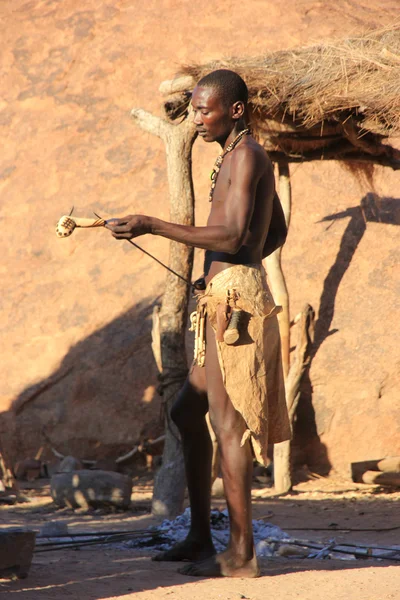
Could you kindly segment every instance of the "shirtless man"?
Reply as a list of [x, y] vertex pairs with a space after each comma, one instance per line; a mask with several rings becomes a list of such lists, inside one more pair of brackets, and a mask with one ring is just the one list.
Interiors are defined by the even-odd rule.
[[[176, 545], [170, 550], [153, 557], [158, 561], [192, 561], [179, 571], [185, 575], [255, 577], [260, 575], [253, 543], [251, 506], [252, 454], [250, 443], [240, 444], [247, 426], [241, 414], [234, 407], [224, 387], [218, 359], [214, 330], [207, 319], [206, 326], [206, 368], [195, 366], [191, 371], [171, 412], [171, 417], [178, 426], [182, 439], [191, 509], [191, 528], [186, 540]], [[154, 217], [135, 215], [116, 220], [109, 226], [115, 239], [131, 239], [144, 234], [160, 235], [169, 239], [206, 250], [205, 275], [207, 283], [220, 273], [234, 265], [261, 265], [262, 259], [284, 243], [286, 236], [286, 227], [280, 203], [275, 191], [273, 167], [265, 151], [249, 134], [244, 134], [224, 157], [215, 186], [209, 218], [206, 227], [187, 226], [166, 222]], [[245, 119], [247, 98], [247, 88], [243, 80], [231, 71], [222, 69], [205, 76], [195, 88], [191, 99], [198, 135], [207, 142], [218, 142], [224, 151], [246, 127]], [[230, 541], [226, 552], [216, 555], [210, 532], [210, 497], [212, 446], [205, 418], [208, 411], [219, 445], [223, 480], [230, 520]]]

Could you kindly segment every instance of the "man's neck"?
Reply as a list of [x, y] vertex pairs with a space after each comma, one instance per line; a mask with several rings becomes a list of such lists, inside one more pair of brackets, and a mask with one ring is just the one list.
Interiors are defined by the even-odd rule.
[[245, 129], [246, 129], [246, 125], [243, 119], [239, 119], [241, 120], [237, 121], [230, 133], [229, 133], [225, 139], [219, 140], [218, 141], [224, 151], [230, 143], [237, 137], [239, 133]]

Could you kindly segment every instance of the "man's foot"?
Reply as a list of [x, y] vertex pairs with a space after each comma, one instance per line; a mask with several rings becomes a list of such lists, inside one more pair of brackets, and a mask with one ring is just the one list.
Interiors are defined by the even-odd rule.
[[202, 542], [187, 538], [182, 542], [178, 543], [169, 550], [160, 553], [151, 558], [154, 561], [202, 561], [216, 554], [215, 549], [211, 540], [207, 542], [201, 541]]
[[260, 572], [255, 553], [250, 560], [246, 560], [237, 556], [233, 555], [232, 551], [228, 550], [227, 551], [209, 558], [186, 566], [178, 569], [179, 573], [190, 576], [207, 577], [230, 577], [253, 578], [260, 576]]

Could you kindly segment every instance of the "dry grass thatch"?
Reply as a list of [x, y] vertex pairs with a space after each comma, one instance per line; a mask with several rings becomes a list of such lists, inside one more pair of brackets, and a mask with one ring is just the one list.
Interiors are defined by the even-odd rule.
[[359, 118], [359, 126], [365, 130], [384, 135], [400, 133], [400, 26], [393, 29], [370, 33], [364, 37], [347, 39], [298, 49], [274, 52], [255, 58], [235, 58], [198, 65], [184, 67], [184, 72], [191, 75], [197, 80], [212, 70], [219, 68], [232, 68], [244, 78], [249, 88], [251, 110], [255, 117], [281, 118], [310, 127], [320, 124], [325, 120], [346, 118], [349, 111], [355, 111]]
[[293, 156], [309, 154], [309, 161], [318, 150], [331, 148], [332, 153], [345, 156], [357, 150], [360, 156], [380, 156], [382, 164], [388, 161], [398, 163], [399, 154], [381, 142], [384, 137], [400, 134], [400, 25], [391, 29], [380, 30], [358, 38], [345, 39], [297, 49], [273, 52], [254, 58], [231, 58], [212, 62], [202, 65], [189, 65], [182, 68], [183, 74], [192, 76], [195, 82], [214, 69], [229, 68], [239, 73], [247, 83], [249, 90], [249, 109], [253, 130], [269, 142], [269, 149]]

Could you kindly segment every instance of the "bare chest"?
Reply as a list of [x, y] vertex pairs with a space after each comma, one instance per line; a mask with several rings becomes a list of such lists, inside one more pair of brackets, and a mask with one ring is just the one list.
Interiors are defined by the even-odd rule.
[[227, 156], [224, 160], [217, 177], [214, 189], [212, 195], [212, 202], [210, 202], [210, 212], [208, 220], [208, 225], [217, 224], [222, 220], [225, 214], [226, 201], [231, 185], [230, 168], [231, 160], [231, 156]]

